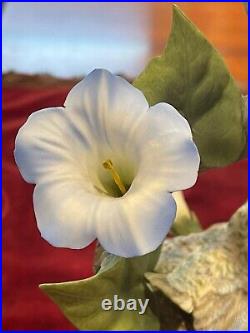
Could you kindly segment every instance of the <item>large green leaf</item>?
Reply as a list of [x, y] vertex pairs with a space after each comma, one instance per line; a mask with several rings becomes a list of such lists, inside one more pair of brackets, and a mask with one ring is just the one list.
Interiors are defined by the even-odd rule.
[[159, 254], [159, 249], [149, 254], [144, 256], [127, 259], [110, 255], [105, 258], [101, 268], [95, 276], [84, 280], [63, 283], [43, 284], [39, 286], [59, 307], [70, 321], [80, 330], [159, 330], [159, 321], [153, 314], [149, 306], [144, 314], [140, 315], [138, 311], [130, 311], [126, 310], [120, 311], [104, 311], [101, 307], [102, 300], [108, 298], [113, 300], [115, 294], [125, 300], [139, 298], [145, 300], [145, 292], [144, 273], [154, 269]]
[[207, 168], [225, 166], [239, 159], [243, 153], [246, 143], [246, 135], [244, 129], [244, 105], [240, 91], [227, 69], [221, 57], [217, 51], [206, 39], [202, 34], [178, 8], [174, 5], [172, 30], [166, 47], [162, 55], [153, 59], [135, 81], [134, 85], [144, 93], [150, 105], [162, 102], [167, 102], [173, 105], [189, 122], [192, 128], [193, 136], [201, 157], [201, 168]]

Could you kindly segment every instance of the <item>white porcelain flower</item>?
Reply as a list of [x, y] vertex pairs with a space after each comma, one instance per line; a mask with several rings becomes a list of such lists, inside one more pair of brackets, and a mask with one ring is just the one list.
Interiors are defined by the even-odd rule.
[[64, 106], [49, 108], [33, 113], [19, 131], [16, 139], [15, 158], [23, 178], [28, 182], [36, 184], [34, 192], [34, 208], [38, 226], [42, 236], [53, 246], [77, 249], [85, 247], [97, 238], [103, 247], [109, 252], [120, 256], [129, 257], [146, 254], [157, 248], [165, 237], [176, 214], [176, 206], [171, 192], [185, 189], [192, 186], [196, 181], [199, 164], [199, 155], [196, 147], [192, 140], [192, 134], [188, 123], [170, 104], [160, 103], [150, 108], [143, 94], [123, 79], [113, 75], [105, 70], [95, 70], [73, 88], [67, 97]]

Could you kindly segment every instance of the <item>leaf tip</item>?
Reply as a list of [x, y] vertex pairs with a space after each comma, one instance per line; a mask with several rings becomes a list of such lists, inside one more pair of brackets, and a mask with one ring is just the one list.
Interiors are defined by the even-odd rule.
[[177, 15], [184, 15], [182, 11], [177, 4], [173, 4], [173, 16], [175, 17]]
[[38, 286], [40, 290], [47, 294], [48, 294], [48, 290], [50, 289], [50, 284], [46, 283], [42, 284], [38, 284], [40, 285]]
[[187, 23], [191, 26], [194, 26], [192, 22], [190, 20], [181, 9], [178, 5], [174, 4], [173, 5], [173, 23], [176, 24]]

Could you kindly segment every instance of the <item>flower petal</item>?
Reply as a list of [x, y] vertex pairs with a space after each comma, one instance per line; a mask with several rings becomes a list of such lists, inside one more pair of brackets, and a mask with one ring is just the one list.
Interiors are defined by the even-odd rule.
[[96, 238], [95, 225], [95, 219], [94, 217], [96, 204], [98, 200], [98, 197], [86, 192], [82, 186], [82, 184], [76, 181], [65, 181], [61, 180], [40, 184], [35, 187], [33, 199], [34, 203], [34, 207], [38, 228], [41, 232], [41, 236], [52, 245], [58, 247], [65, 247], [75, 249], [84, 248]]
[[[120, 154], [126, 153], [130, 136], [140, 122], [149, 107], [147, 102], [141, 91], [134, 87], [125, 80], [118, 76], [115, 76], [105, 70], [97, 69], [92, 72], [83, 80], [76, 85], [69, 93], [65, 101], [65, 106], [67, 110], [67, 114], [71, 121], [82, 132], [88, 132], [88, 137], [92, 137], [95, 142], [106, 144], [113, 151], [119, 150]], [[130, 150], [133, 147], [131, 143]], [[99, 153], [102, 154], [101, 150]]]
[[[23, 177], [27, 182], [36, 184], [46, 182], [60, 180], [65, 181], [65, 179], [78, 181], [87, 192], [98, 193], [89, 176], [89, 168], [88, 163], [93, 155], [99, 155], [95, 146], [90, 148], [84, 134], [77, 129], [69, 122], [64, 108], [48, 108], [36, 112], [31, 115], [26, 122], [20, 129], [16, 138], [14, 155], [16, 162]], [[103, 187], [100, 184], [99, 188]]]
[[171, 105], [164, 103], [160, 103], [148, 109], [150, 110], [138, 129], [137, 141], [141, 140], [140, 159], [141, 161], [139, 169], [133, 185], [139, 187], [144, 183], [157, 181], [161, 181], [162, 185], [167, 191], [172, 192], [185, 189], [193, 186], [197, 179], [200, 160], [199, 154], [197, 148], [192, 139], [192, 135], [190, 127], [186, 119], [179, 114]]
[[127, 192], [125, 196], [112, 202], [105, 201], [101, 202], [97, 212], [97, 237], [103, 247], [109, 252], [122, 257], [132, 257], [146, 254], [156, 249], [162, 242], [170, 228], [176, 213], [176, 205], [172, 195], [164, 191], [157, 191], [156, 186], [151, 186], [143, 189], [143, 191], [131, 193]]
[[85, 142], [81, 139], [70, 125], [65, 118], [64, 108], [48, 108], [34, 113], [29, 117], [27, 121], [20, 129], [16, 138], [14, 155], [17, 164], [24, 179], [28, 182], [33, 183], [37, 183], [49, 178], [54, 179], [54, 177], [70, 177], [78, 175], [86, 179], [86, 168], [83, 164], [82, 157], [84, 154], [84, 148]]
[[140, 137], [143, 133], [144, 140], [148, 141], [157, 136], [169, 135], [181, 134], [187, 138], [192, 138], [192, 134], [190, 126], [187, 120], [171, 105], [167, 103], [159, 103], [150, 107], [147, 116], [144, 120], [140, 125]]

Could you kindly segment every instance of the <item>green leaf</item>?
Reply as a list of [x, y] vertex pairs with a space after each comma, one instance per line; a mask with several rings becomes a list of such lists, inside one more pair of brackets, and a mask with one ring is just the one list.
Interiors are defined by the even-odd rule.
[[244, 105], [240, 91], [227, 69], [221, 57], [217, 51], [205, 38], [202, 34], [175, 5], [173, 11], [173, 20], [172, 29], [168, 43], [162, 55], [153, 59], [134, 82], [134, 86], [142, 91], [151, 105], [161, 102], [166, 102], [172, 104], [188, 121], [192, 129], [194, 140], [198, 148], [201, 158], [201, 168], [222, 167], [240, 159], [246, 144], [246, 135], [244, 129]]
[[144, 273], [148, 271], [152, 271], [158, 258], [160, 249], [144, 256], [127, 259], [110, 255], [105, 258], [101, 268], [96, 275], [84, 280], [63, 283], [43, 284], [39, 286], [59, 307], [70, 321], [80, 330], [159, 330], [159, 321], [153, 314], [149, 306], [144, 314], [140, 315], [138, 311], [130, 311], [126, 310], [120, 311], [104, 311], [101, 306], [102, 300], [108, 298], [113, 300], [114, 295], [118, 295], [121, 299], [127, 300], [131, 298], [136, 299], [140, 298], [145, 300], [145, 288]]

